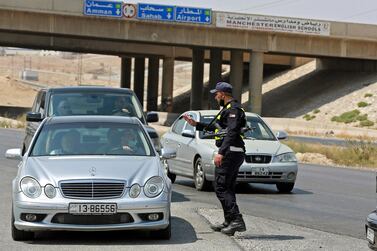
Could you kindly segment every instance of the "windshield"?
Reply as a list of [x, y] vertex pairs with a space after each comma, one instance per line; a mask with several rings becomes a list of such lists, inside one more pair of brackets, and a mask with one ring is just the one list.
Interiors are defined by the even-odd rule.
[[[246, 117], [247, 127], [254, 128], [244, 133], [245, 139], [269, 140], [276, 140], [275, 137], [271, 131], [267, 126], [261, 119], [257, 117], [248, 116]], [[201, 116], [200, 121], [201, 122], [207, 124], [209, 123], [213, 120], [214, 116]], [[203, 138], [204, 133], [200, 131], [199, 137]], [[204, 137], [207, 138], [213, 139], [215, 137]]]
[[48, 116], [57, 116], [80, 115], [111, 115], [133, 117], [139, 118], [142, 123], [145, 123], [142, 110], [137, 99], [134, 94], [120, 93], [98, 93], [94, 92], [92, 93], [60, 93], [52, 94], [50, 99]]
[[148, 138], [144, 133], [140, 125], [120, 123], [79, 122], [81, 123], [64, 123], [44, 125], [37, 137], [31, 152], [30, 156], [53, 156], [76, 155], [122, 155], [145, 156], [155, 156]]

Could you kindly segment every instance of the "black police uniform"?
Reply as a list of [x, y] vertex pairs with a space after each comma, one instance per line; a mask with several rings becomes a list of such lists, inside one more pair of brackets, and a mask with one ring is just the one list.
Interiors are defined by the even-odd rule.
[[216, 144], [219, 148], [218, 153], [223, 155], [222, 163], [220, 167], [215, 167], [215, 188], [216, 194], [222, 205], [224, 213], [225, 223], [224, 227], [227, 227], [232, 221], [239, 220], [244, 224], [236, 202], [235, 190], [237, 177], [239, 169], [245, 158], [245, 151], [244, 142], [242, 138], [241, 128], [245, 127], [246, 123], [245, 114], [239, 103], [235, 100], [232, 100], [227, 103], [215, 119], [215, 122], [208, 125], [198, 122], [196, 126], [197, 130], [205, 130], [215, 132], [219, 129], [215, 126], [216, 122], [222, 129], [226, 129], [226, 135], [220, 139], [216, 139]]

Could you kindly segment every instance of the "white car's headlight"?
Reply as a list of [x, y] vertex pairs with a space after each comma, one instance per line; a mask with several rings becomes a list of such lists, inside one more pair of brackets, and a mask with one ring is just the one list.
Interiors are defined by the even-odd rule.
[[131, 198], [135, 198], [138, 197], [141, 191], [141, 188], [139, 184], [133, 184], [130, 189], [129, 191], [129, 195]]
[[162, 178], [163, 177], [156, 176], [151, 178], [145, 183], [144, 188], [144, 192], [146, 196], [152, 198], [158, 196], [163, 190], [164, 186], [164, 182]]
[[51, 199], [55, 197], [56, 195], [56, 189], [53, 185], [49, 184], [48, 184], [44, 187], [44, 191], [46, 196]]
[[274, 162], [297, 162], [297, 160], [295, 154], [292, 152], [288, 152], [290, 153], [286, 153], [278, 155], [274, 157]]
[[28, 197], [32, 198], [36, 198], [40, 196], [42, 191], [42, 189], [39, 183], [34, 178], [28, 177], [26, 177], [22, 179], [20, 183], [21, 191]]

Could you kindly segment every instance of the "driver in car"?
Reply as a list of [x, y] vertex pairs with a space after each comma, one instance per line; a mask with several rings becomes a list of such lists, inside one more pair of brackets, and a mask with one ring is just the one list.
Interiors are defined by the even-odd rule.
[[127, 105], [127, 103], [124, 98], [120, 96], [116, 98], [114, 102], [114, 108], [112, 111], [112, 115], [123, 116], [132, 116], [132, 112], [131, 108]]
[[123, 149], [137, 155], [141, 154], [145, 154], [145, 153], [144, 149], [140, 146], [140, 143], [137, 136], [136, 132], [132, 129], [126, 129], [121, 138]]

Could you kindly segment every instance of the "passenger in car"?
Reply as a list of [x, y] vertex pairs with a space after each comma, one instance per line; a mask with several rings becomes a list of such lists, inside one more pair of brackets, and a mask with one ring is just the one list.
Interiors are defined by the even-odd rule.
[[63, 100], [61, 101], [60, 101], [57, 107], [57, 109], [55, 115], [58, 116], [67, 116], [72, 115], [72, 111], [70, 106], [67, 101]]
[[80, 149], [79, 145], [80, 143], [80, 134], [78, 131], [74, 130], [73, 131], [69, 131], [62, 136], [61, 139], [60, 144], [60, 148], [55, 149], [50, 152], [51, 155], [74, 155], [79, 153]]

